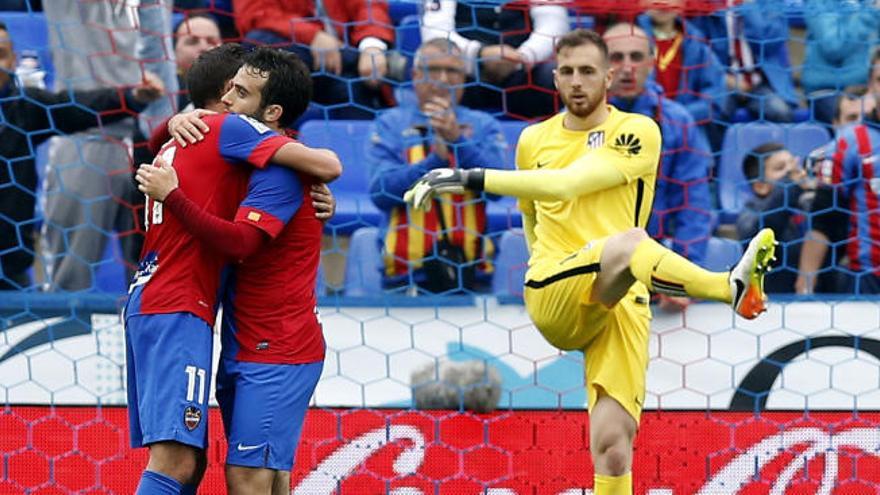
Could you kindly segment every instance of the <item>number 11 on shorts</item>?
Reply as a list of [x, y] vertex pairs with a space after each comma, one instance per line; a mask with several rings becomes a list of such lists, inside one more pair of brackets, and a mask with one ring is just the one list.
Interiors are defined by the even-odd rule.
[[[204, 403], [206, 372], [207, 370], [190, 365], [185, 367], [185, 371], [188, 376], [187, 393], [186, 400], [189, 402], [197, 402], [199, 405]], [[196, 400], [195, 396], [196, 378], [198, 377], [198, 396]]]

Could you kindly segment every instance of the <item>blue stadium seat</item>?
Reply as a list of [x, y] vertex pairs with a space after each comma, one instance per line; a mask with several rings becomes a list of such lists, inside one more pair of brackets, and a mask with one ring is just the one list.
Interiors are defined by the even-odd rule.
[[42, 69], [46, 72], [45, 81], [47, 88], [51, 89], [54, 79], [54, 67], [52, 62], [47, 25], [44, 15], [40, 13], [16, 12], [1, 12], [0, 20], [6, 24], [13, 43], [13, 48], [20, 61], [24, 52], [29, 51], [36, 52]]
[[[504, 196], [495, 201], [488, 202], [487, 207], [488, 232], [500, 232], [516, 227], [521, 227], [522, 223], [515, 198]], [[501, 121], [500, 126], [508, 145], [508, 149], [505, 159], [505, 167], [509, 169], [515, 169], [515, 156], [516, 146], [520, 133], [529, 123], [522, 121]]]
[[420, 22], [420, 15], [409, 15], [401, 19], [396, 30], [397, 32], [397, 46], [400, 51], [408, 57], [412, 58], [421, 43]]
[[119, 241], [115, 235], [108, 238], [102, 258], [97, 263], [93, 265], [94, 273], [94, 291], [112, 294], [122, 295], [126, 293], [128, 289], [128, 280], [125, 267], [124, 258]]
[[382, 289], [381, 278], [382, 257], [378, 239], [379, 231], [376, 227], [364, 227], [356, 230], [352, 235], [345, 265], [344, 296], [375, 296], [380, 294]]
[[735, 240], [717, 237], [711, 237], [707, 244], [707, 248], [703, 266], [710, 271], [722, 272], [728, 270], [739, 261], [743, 251], [741, 243]]
[[406, 18], [413, 16], [418, 16], [420, 0], [392, 0], [388, 2], [389, 15], [393, 25], [401, 25]]
[[742, 162], [747, 153], [759, 145], [771, 142], [780, 142], [794, 154], [803, 157], [816, 148], [825, 144], [831, 139], [827, 129], [821, 125], [805, 123], [791, 124], [781, 124], [758, 122], [732, 125], [726, 132], [721, 152], [721, 159], [718, 175], [718, 186], [722, 223], [734, 223], [750, 194], [750, 186], [742, 171]]
[[811, 114], [810, 109], [801, 107], [799, 107], [794, 110], [792, 118], [794, 122], [798, 123], [799, 122], [807, 122], [813, 120]]
[[355, 120], [311, 120], [301, 126], [299, 138], [304, 144], [314, 147], [329, 148], [337, 153], [343, 165], [343, 175], [330, 185], [337, 201], [336, 215], [327, 224], [337, 232], [347, 234], [361, 227], [369, 225], [378, 226], [384, 214], [374, 206], [369, 194], [370, 172], [363, 158], [364, 147], [371, 122]]
[[498, 244], [498, 255], [495, 260], [492, 284], [493, 293], [497, 296], [517, 297], [522, 296], [523, 286], [529, 256], [523, 231], [519, 229], [511, 229], [503, 233]]
[[327, 291], [327, 287], [324, 270], [323, 262], [319, 263], [316, 278], [316, 292], [318, 297], [321, 297], [325, 295]]
[[501, 121], [500, 124], [502, 132], [503, 133], [508, 144], [508, 152], [505, 161], [507, 168], [514, 169], [515, 167], [515, 158], [516, 146], [519, 137], [523, 129], [529, 125], [529, 123], [524, 121]]

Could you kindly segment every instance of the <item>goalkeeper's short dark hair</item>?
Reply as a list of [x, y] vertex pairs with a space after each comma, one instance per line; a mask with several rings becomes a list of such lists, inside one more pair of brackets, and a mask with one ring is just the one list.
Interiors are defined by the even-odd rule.
[[204, 108], [211, 101], [219, 101], [225, 92], [228, 83], [235, 75], [244, 62], [246, 52], [242, 46], [236, 43], [226, 43], [201, 54], [193, 64], [187, 74], [187, 87], [190, 99], [196, 108]]
[[764, 175], [763, 171], [766, 158], [777, 152], [782, 151], [786, 149], [783, 144], [776, 142], [770, 142], [759, 145], [746, 154], [743, 161], [743, 172], [748, 181], [762, 180]]

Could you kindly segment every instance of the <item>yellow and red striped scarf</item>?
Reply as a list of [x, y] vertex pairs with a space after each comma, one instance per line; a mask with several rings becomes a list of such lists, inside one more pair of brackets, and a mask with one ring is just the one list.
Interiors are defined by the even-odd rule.
[[[445, 194], [438, 197], [440, 208], [434, 207], [428, 212], [412, 209], [408, 215], [406, 207], [396, 207], [392, 210], [385, 240], [385, 272], [387, 276], [397, 276], [405, 274], [409, 271], [421, 268], [423, 259], [432, 253], [435, 240], [439, 234], [438, 210], [442, 211], [447, 236], [452, 244], [462, 247], [467, 260], [482, 258], [486, 260], [479, 265], [479, 269], [485, 272], [491, 272], [492, 268], [491, 261], [494, 250], [493, 242], [482, 235], [487, 227], [485, 208], [485, 202], [480, 199], [480, 195], [467, 191], [465, 194]], [[430, 151], [427, 144], [418, 144], [409, 148], [404, 152], [406, 161], [410, 164], [417, 163], [425, 158]]]

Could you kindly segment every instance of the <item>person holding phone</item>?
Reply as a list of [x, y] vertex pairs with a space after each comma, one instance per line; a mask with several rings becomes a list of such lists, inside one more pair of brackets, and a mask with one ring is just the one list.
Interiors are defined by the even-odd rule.
[[743, 171], [751, 186], [752, 195], [737, 219], [737, 234], [740, 239], [750, 239], [762, 228], [769, 227], [776, 232], [782, 253], [778, 254], [773, 270], [764, 277], [765, 290], [769, 293], [790, 293], [794, 291], [801, 242], [806, 232], [806, 215], [815, 196], [815, 182], [807, 173], [800, 160], [784, 147], [781, 143], [769, 142], [756, 147], [747, 154], [743, 161]]

